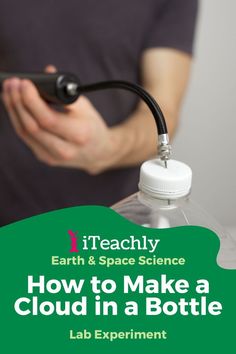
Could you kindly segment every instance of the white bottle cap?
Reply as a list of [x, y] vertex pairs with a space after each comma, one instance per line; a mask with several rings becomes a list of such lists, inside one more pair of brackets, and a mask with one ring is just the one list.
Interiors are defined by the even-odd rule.
[[141, 167], [140, 174], [139, 189], [143, 192], [153, 197], [163, 199], [175, 199], [186, 196], [190, 193], [192, 182], [192, 172], [191, 168], [187, 165], [181, 162], [173, 160], [167, 160], [167, 168], [165, 168], [164, 162], [159, 159], [155, 159], [144, 162]]

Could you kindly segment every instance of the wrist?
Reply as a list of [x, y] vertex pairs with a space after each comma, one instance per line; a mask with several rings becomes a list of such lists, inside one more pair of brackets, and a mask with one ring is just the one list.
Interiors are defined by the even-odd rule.
[[107, 169], [118, 168], [124, 166], [126, 160], [133, 148], [135, 143], [135, 138], [134, 134], [127, 129], [128, 128], [121, 124], [116, 126], [109, 128], [108, 133], [108, 140], [109, 140], [106, 160], [104, 162], [104, 170]]

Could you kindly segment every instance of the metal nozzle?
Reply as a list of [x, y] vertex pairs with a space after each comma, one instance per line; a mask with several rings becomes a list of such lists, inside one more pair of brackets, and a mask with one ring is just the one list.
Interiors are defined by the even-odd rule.
[[66, 91], [69, 96], [73, 96], [77, 94], [78, 92], [78, 84], [76, 83], [70, 82], [72, 83], [68, 83], [66, 87]]
[[158, 155], [159, 155], [161, 160], [164, 161], [165, 165], [166, 169], [167, 167], [167, 162], [170, 158], [171, 152], [171, 146], [169, 143], [169, 139], [168, 134], [161, 134], [160, 136], [159, 134], [159, 138]]

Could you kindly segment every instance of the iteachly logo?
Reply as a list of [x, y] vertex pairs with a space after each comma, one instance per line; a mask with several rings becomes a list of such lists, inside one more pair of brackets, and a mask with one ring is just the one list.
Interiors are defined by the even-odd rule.
[[[82, 246], [83, 251], [96, 251], [97, 249], [101, 249], [105, 251], [111, 250], [115, 251], [118, 250], [122, 250], [126, 251], [131, 250], [135, 251], [136, 250], [145, 250], [151, 253], [155, 252], [160, 241], [160, 239], [154, 238], [149, 238], [145, 235], [140, 236], [136, 236], [132, 235], [125, 238], [121, 238], [105, 239], [98, 235], [91, 235], [87, 236], [82, 236], [81, 240]], [[80, 248], [78, 246], [78, 231], [67, 230], [69, 235], [71, 243], [70, 248], [70, 253], [78, 253]]]

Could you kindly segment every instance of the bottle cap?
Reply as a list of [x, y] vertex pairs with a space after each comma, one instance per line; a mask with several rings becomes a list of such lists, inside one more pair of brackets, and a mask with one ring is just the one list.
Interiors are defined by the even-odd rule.
[[181, 162], [173, 160], [167, 160], [167, 168], [165, 168], [164, 162], [159, 159], [154, 159], [144, 162], [141, 167], [140, 174], [139, 189], [143, 192], [155, 198], [166, 199], [175, 199], [186, 196], [190, 193], [192, 182], [192, 172], [191, 168], [187, 165]]

